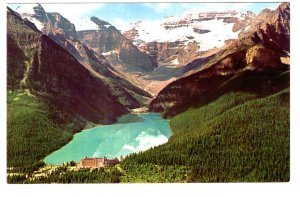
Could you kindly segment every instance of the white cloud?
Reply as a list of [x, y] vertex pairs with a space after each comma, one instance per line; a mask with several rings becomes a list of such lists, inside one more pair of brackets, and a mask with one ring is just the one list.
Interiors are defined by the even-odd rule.
[[144, 3], [145, 6], [152, 8], [155, 12], [160, 13], [164, 12], [167, 8], [168, 10], [172, 5], [176, 5], [175, 4], [169, 3]]
[[59, 13], [66, 18], [76, 25], [77, 28], [76, 22], [78, 21], [81, 21], [88, 17], [93, 16], [93, 12], [94, 12], [99, 9], [100, 9], [105, 5], [103, 4], [89, 4], [85, 3], [79, 4], [80, 3], [76, 4], [41, 4], [43, 8], [44, 8], [46, 12], [57, 12]]
[[117, 29], [122, 31], [127, 30], [130, 28], [130, 23], [127, 21], [123, 20], [119, 18], [114, 18], [112, 21], [112, 25], [116, 27]]
[[186, 11], [188, 10], [189, 12], [193, 10], [197, 11], [206, 12], [217, 11], [236, 10], [238, 11], [245, 10], [253, 5], [253, 3], [204, 3], [198, 2], [200, 3], [144, 3], [144, 5], [148, 7], [153, 9], [156, 13], [160, 13], [164, 12], [168, 10], [174, 9], [174, 7], [178, 7], [178, 6], [182, 7], [182, 9]]
[[210, 12], [213, 11], [220, 11], [235, 10], [240, 11], [247, 10], [247, 8], [250, 8], [253, 3], [206, 3], [192, 4], [186, 3], [183, 5], [186, 9], [190, 8], [189, 12], [192, 11]]
[[21, 6], [17, 6], [15, 9], [15, 11], [18, 11], [16, 12], [21, 13], [34, 14], [34, 9], [32, 8], [38, 4], [25, 4]]
[[[98, 26], [91, 21], [90, 22], [90, 17], [95, 15], [95, 12], [100, 9], [104, 6], [104, 4], [96, 3], [95, 4], [91, 3], [65, 3], [59, 4], [45, 3], [41, 3], [42, 6], [46, 12], [56, 12], [61, 14], [62, 16], [66, 18], [76, 26], [76, 30], [94, 30], [98, 29]], [[20, 13], [29, 13], [34, 14], [33, 7], [37, 5], [38, 4], [16, 4], [11, 6], [15, 10]]]

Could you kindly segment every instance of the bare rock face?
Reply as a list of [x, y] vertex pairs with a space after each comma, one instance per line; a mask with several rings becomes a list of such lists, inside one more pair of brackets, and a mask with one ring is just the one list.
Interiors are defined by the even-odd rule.
[[[67, 114], [71, 117], [80, 117], [87, 121], [97, 123], [110, 123], [116, 121], [116, 117], [128, 112], [126, 108], [120, 103], [103, 81], [95, 76], [90, 72], [73, 56], [66, 50], [58, 45], [47, 36], [42, 34], [39, 30], [30, 28], [23, 19], [15, 14], [12, 10], [8, 9], [7, 14], [8, 58], [8, 74], [9, 78], [8, 85], [8, 89], [17, 89], [21, 87], [30, 90], [31, 93], [44, 101], [54, 109]], [[12, 74], [13, 70], [17, 70], [17, 74]]]
[[[135, 46], [113, 26], [107, 22], [99, 19], [95, 17], [91, 17], [91, 21], [98, 25], [99, 30], [94, 30], [78, 31], [78, 37], [80, 41], [100, 54], [104, 54], [108, 56], [113, 53], [117, 53], [120, 62], [118, 62], [126, 71], [133, 72], [137, 71], [146, 72], [152, 71], [157, 66], [155, 63], [147, 53], [142, 52]], [[114, 62], [113, 60], [110, 62]], [[110, 57], [107, 58], [110, 59]]]
[[264, 46], [260, 45], [255, 45], [247, 50], [246, 57], [247, 69], [256, 70], [262, 70], [266, 68], [267, 67], [274, 68], [278, 68], [282, 67], [282, 65], [280, 59], [280, 58], [273, 50], [265, 48]]
[[149, 42], [142, 45], [140, 45], [140, 49], [148, 52], [149, 55], [158, 62], [163, 65], [167, 65], [180, 66], [185, 65], [197, 57], [200, 53], [198, 52], [199, 48], [198, 44], [195, 42], [189, 43], [189, 44], [185, 46], [182, 42], [178, 41], [174, 41], [176, 42]]
[[180, 78], [166, 86], [152, 101], [149, 106], [150, 111], [156, 111], [165, 112], [165, 116], [173, 116], [187, 109], [192, 106], [204, 104], [227, 92], [234, 91], [247, 91], [261, 95], [265, 95], [289, 86], [289, 65], [282, 63], [280, 58], [289, 53], [289, 42], [284, 42], [289, 40], [289, 3], [283, 3], [275, 11], [265, 10], [257, 18], [253, 19], [254, 23], [240, 38], [234, 41], [223, 50], [214, 55], [212, 58], [195, 60], [191, 66], [196, 67], [197, 61], [201, 65], [201, 69], [186, 76]]
[[[47, 22], [47, 14], [43, 8], [40, 4], [37, 4], [37, 5], [33, 7], [34, 12], [35, 14], [35, 18], [36, 18], [41, 21], [43, 22]], [[25, 15], [26, 17], [26, 14]]]
[[77, 38], [77, 35], [75, 25], [61, 15], [61, 14], [53, 12], [54, 13], [47, 13], [40, 4], [37, 4], [37, 5], [33, 7], [34, 13], [21, 13], [23, 19], [28, 18], [28, 20], [30, 20], [34, 19], [40, 22], [42, 26], [40, 29], [43, 33], [47, 34], [60, 34], [65, 31], [68, 35], [75, 39]]
[[[104, 56], [98, 54], [94, 51], [90, 49], [84, 44], [77, 39], [77, 33], [74, 25], [67, 19], [62, 16], [58, 13], [46, 13], [40, 4], [35, 5], [33, 8], [35, 13], [31, 14], [25, 13], [20, 13], [25, 19], [29, 18], [28, 22], [29, 24], [31, 19], [34, 23], [37, 20], [42, 24], [41, 31], [47, 35], [60, 46], [65, 49], [71, 54], [86, 68], [99, 78], [104, 81], [106, 85], [110, 88], [112, 94], [118, 97], [122, 104], [129, 108], [135, 108], [140, 107], [142, 101], [136, 100], [135, 95], [146, 97], [151, 97], [148, 93], [136, 87], [129, 82], [124, 79], [117, 76], [113, 73], [114, 69], [105, 58]], [[99, 21], [99, 24], [103, 26], [108, 25], [103, 21]]]
[[268, 9], [265, 9], [252, 21], [251, 26], [248, 31], [247, 31], [242, 35], [247, 35], [252, 34], [256, 32], [257, 36], [255, 36], [261, 40], [261, 42], [268, 43], [269, 47], [274, 49], [278, 48], [282, 48], [287, 51], [289, 51], [290, 47], [290, 3], [282, 3], [277, 9], [273, 11]]
[[256, 16], [255, 14], [249, 11], [247, 11], [247, 13], [242, 14], [240, 18], [235, 18], [231, 21], [234, 23], [233, 30], [233, 32], [237, 32], [237, 31], [241, 30], [241, 32], [245, 31], [245, 27], [246, 29], [250, 24], [251, 26], [252, 21]]
[[[153, 56], [162, 65], [175, 66], [183, 66], [204, 54], [209, 53], [217, 47], [222, 47], [227, 44], [232, 40], [236, 39], [239, 33], [245, 31], [255, 16], [255, 14], [251, 12], [240, 13], [236, 11], [227, 11], [223, 12], [188, 13], [180, 16], [171, 17], [167, 17], [161, 20], [151, 23], [140, 21], [132, 23], [131, 29], [123, 32], [123, 35], [133, 42], [137, 47]], [[222, 36], [215, 36], [221, 32], [216, 32], [215, 25], [222, 29]], [[226, 39], [217, 40], [216, 37], [224, 37], [224, 34]]]
[[50, 32], [54, 33], [52, 34], [61, 33], [61, 29], [62, 30], [68, 34], [70, 36], [75, 39], [77, 39], [77, 33], [75, 27], [75, 25], [73, 24], [59, 13], [47, 13], [49, 19], [47, 21], [45, 25], [45, 33], [49, 34]]
[[131, 29], [122, 33], [127, 39], [133, 41], [135, 38], [136, 37], [138, 36], [138, 30], [137, 30], [134, 28]]

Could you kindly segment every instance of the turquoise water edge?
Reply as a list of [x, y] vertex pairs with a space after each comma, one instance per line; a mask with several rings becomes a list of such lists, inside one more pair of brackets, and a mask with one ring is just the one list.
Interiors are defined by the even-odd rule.
[[143, 113], [141, 114], [128, 114], [120, 117], [117, 123], [111, 125], [99, 126], [89, 129], [83, 130], [82, 132], [75, 134], [72, 140], [67, 144], [58, 150], [47, 156], [44, 160], [47, 164], [58, 165], [68, 162], [73, 161], [79, 162], [84, 157], [105, 157], [109, 158], [125, 156], [132, 153], [146, 150], [152, 147], [160, 145], [167, 142], [171, 134], [168, 120], [162, 118], [159, 113]]

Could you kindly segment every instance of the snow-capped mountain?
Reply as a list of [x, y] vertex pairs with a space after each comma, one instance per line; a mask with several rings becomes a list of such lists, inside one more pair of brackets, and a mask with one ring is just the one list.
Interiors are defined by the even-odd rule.
[[[158, 20], [147, 20], [131, 23], [131, 27], [126, 31], [120, 32], [119, 28], [112, 25], [108, 22], [102, 20], [95, 17], [88, 18], [82, 18], [77, 21], [70, 21], [58, 13], [45, 11], [40, 4], [31, 4], [27, 6], [25, 4], [15, 9], [15, 11], [19, 11], [23, 19], [27, 19], [36, 25], [39, 30], [53, 39], [61, 46], [65, 48], [80, 61], [90, 65], [92, 63], [86, 59], [87, 50], [92, 49], [101, 59], [105, 58], [113, 68], [118, 68], [117, 75], [127, 79], [135, 85], [154, 94], [156, 94], [168, 83], [181, 75], [184, 66], [199, 58], [210, 58], [220, 50], [223, 46], [231, 43], [241, 35], [251, 29], [252, 22], [256, 16], [251, 12], [242, 13], [237, 11], [211, 12], [188, 12], [181, 15], [168, 17]], [[148, 73], [153, 76], [152, 78], [145, 74], [140, 75], [128, 74], [129, 72]]]
[[33, 17], [36, 13], [45, 12], [43, 8], [38, 4], [24, 4], [20, 6], [18, 6], [15, 10], [16, 12], [20, 14], [20, 15], [23, 19], [26, 18], [31, 22], [34, 23], [38, 30], [39, 28], [40, 32], [44, 26], [43, 23], [38, 20], [34, 17]]
[[130, 31], [126, 31], [123, 33], [129, 37], [138, 46], [142, 45], [143, 42], [170, 42], [181, 41], [186, 45], [195, 41], [200, 45], [200, 50], [204, 51], [224, 45], [224, 41], [230, 39], [235, 39], [238, 37], [238, 33], [247, 27], [250, 22], [255, 16], [255, 14], [251, 12], [243, 13], [235, 11], [226, 11], [224, 12], [219, 12], [189, 13], [184, 14], [184, 15], [168, 17], [161, 20], [149, 21], [140, 21], [132, 23]]
[[24, 20], [28, 20], [33, 23], [34, 23], [37, 28], [38, 29], [42, 32], [48, 35], [49, 34], [55, 34], [65, 32], [70, 36], [75, 39], [77, 36], [75, 25], [68, 20], [59, 13], [55, 12], [46, 12], [43, 7], [39, 4], [22, 4], [22, 5], [16, 8], [15, 11], [21, 15], [21, 16]]
[[[216, 54], [212, 59], [199, 58], [185, 67], [187, 68], [192, 67], [193, 70], [177, 80], [169, 84], [151, 101], [149, 109], [158, 112], [164, 111], [166, 117], [176, 115], [184, 110], [188, 109], [196, 103], [200, 105], [207, 102], [207, 99], [212, 99], [227, 92], [240, 91], [260, 94], [264, 95], [272, 93], [276, 89], [281, 91], [285, 87], [289, 86], [289, 79], [290, 67], [289, 63], [290, 41], [290, 3], [283, 3], [275, 10], [265, 9], [256, 17], [252, 20], [251, 25], [238, 39], [233, 41]], [[249, 27], [246, 23], [243, 27]], [[232, 20], [229, 18], [221, 20]]]
[[[13, 12], [29, 24], [33, 26], [33, 29], [36, 29], [36, 24], [40, 23], [41, 27], [39, 28], [40, 32], [48, 36], [53, 41], [61, 47], [68, 51], [71, 55], [79, 61], [83, 67], [93, 74], [96, 77], [104, 81], [106, 85], [112, 93], [120, 98], [125, 98], [120, 101], [124, 106], [131, 108], [136, 108], [140, 106], [139, 102], [133, 95], [137, 94], [149, 98], [151, 95], [145, 92], [124, 79], [114, 74], [115, 70], [106, 58], [99, 53], [95, 52], [79, 39], [80, 35], [76, 30], [75, 25], [59, 13], [55, 12], [46, 12], [40, 4], [30, 4], [26, 5], [23, 5], [11, 12]], [[105, 29], [112, 28], [110, 24], [104, 21], [91, 17], [90, 23], [97, 27], [100, 31], [100, 28], [105, 31]], [[86, 30], [89, 32], [91, 31], [97, 34], [98, 30]], [[138, 56], [136, 51], [131, 53], [132, 55]], [[135, 46], [131, 44], [139, 53], [140, 51]], [[21, 10], [23, 13], [17, 13], [16, 10]], [[124, 55], [124, 52], [120, 50], [120, 54]], [[123, 36], [130, 44], [131, 42]], [[143, 53], [145, 56], [149, 58], [147, 54]], [[123, 35], [116, 30], [121, 36]]]
[[[237, 39], [240, 32], [246, 30], [255, 16], [255, 14], [251, 12], [242, 13], [237, 11], [225, 11], [223, 12], [202, 12], [200, 13], [190, 12], [177, 16], [167, 17], [161, 20], [149, 21], [140, 21], [131, 23], [131, 28], [127, 31], [122, 32], [128, 39], [132, 40], [134, 44], [142, 50], [145, 50], [149, 52], [153, 49], [153, 43], [160, 43], [159, 45], [166, 43], [175, 43], [173, 54], [183, 53], [177, 49], [183, 49], [187, 52], [192, 44], [194, 53], [198, 53], [207, 51], [217, 47], [218, 48], [223, 46], [232, 39]], [[168, 58], [173, 65], [183, 64], [187, 63], [184, 61], [180, 61], [180, 57], [175, 58]], [[195, 48], [195, 44], [199, 47]], [[160, 48], [160, 46], [156, 46], [156, 48]], [[149, 43], [151, 47], [149, 49]], [[170, 53], [168, 47], [168, 53]], [[160, 52], [158, 51], [158, 57]]]
[[[20, 11], [20, 14], [23, 19], [28, 20], [36, 25], [39, 30], [54, 39], [57, 43], [73, 52], [75, 56], [80, 60], [82, 59], [78, 52], [78, 44], [69, 44], [73, 42], [77, 43], [78, 41], [97, 52], [100, 56], [103, 52], [103, 55], [113, 54], [112, 53], [117, 51], [117, 58], [124, 62], [124, 67], [133, 67], [137, 70], [148, 71], [152, 71], [156, 65], [156, 64], [147, 53], [142, 52], [126, 38], [111, 24], [96, 17], [92, 17], [88, 19], [82, 18], [75, 22], [79, 27], [74, 25], [73, 23], [59, 13], [55, 12], [46, 12], [40, 4], [23, 4], [15, 9], [16, 12]], [[84, 27], [88, 26], [87, 29], [80, 31], [77, 28], [81, 29], [80, 24], [85, 23]]]

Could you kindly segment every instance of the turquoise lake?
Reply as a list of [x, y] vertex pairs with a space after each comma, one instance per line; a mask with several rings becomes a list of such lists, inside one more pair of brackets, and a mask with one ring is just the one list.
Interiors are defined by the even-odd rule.
[[90, 129], [83, 130], [82, 132], [75, 134], [71, 141], [60, 149], [47, 156], [44, 160], [47, 164], [52, 164], [57, 165], [62, 164], [65, 162], [74, 161], [78, 162], [85, 157], [106, 157], [108, 158], [125, 156], [132, 153], [146, 150], [152, 147], [160, 145], [167, 142], [171, 134], [168, 120], [163, 119], [159, 113], [144, 113], [142, 114], [130, 114], [120, 117], [116, 124], [95, 127]]

